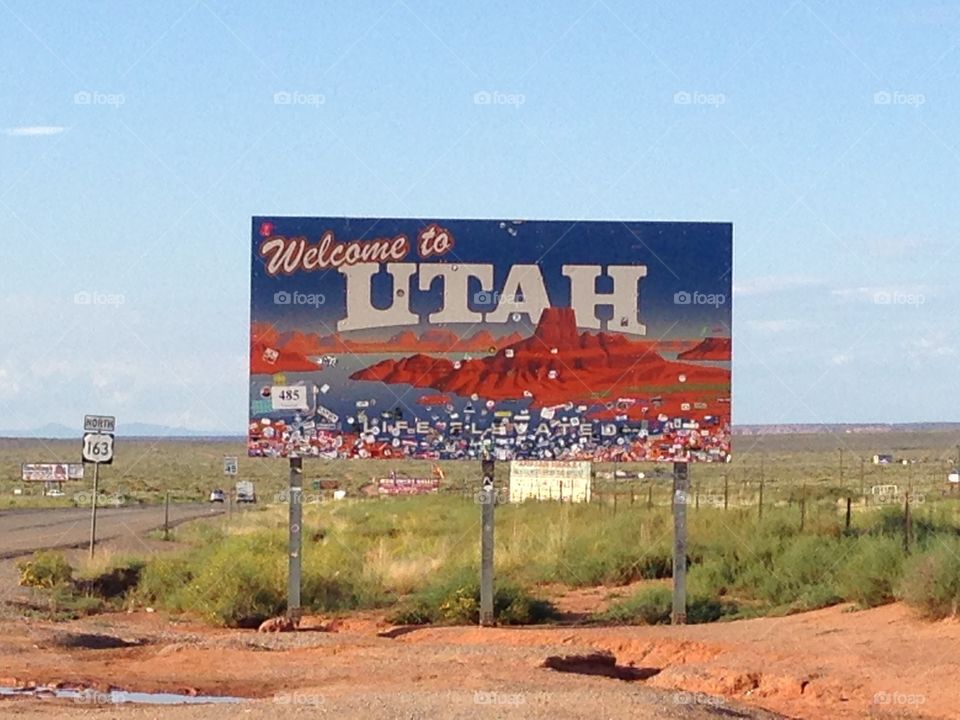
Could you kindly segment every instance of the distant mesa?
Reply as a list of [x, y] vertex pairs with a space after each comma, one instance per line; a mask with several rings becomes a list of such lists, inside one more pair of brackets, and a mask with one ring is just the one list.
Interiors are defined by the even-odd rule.
[[319, 341], [319, 337], [315, 335], [299, 332], [294, 332], [283, 335], [279, 340], [279, 346], [284, 352], [307, 356], [319, 355], [323, 353], [323, 349]]
[[316, 354], [311, 351], [310, 337], [297, 332], [283, 342], [278, 332], [268, 323], [254, 323], [251, 335], [250, 366], [252, 374], [272, 374], [280, 372], [310, 372], [320, 370], [319, 365], [309, 359], [308, 355]]
[[481, 330], [469, 337], [463, 339], [447, 328], [429, 328], [418, 334], [411, 330], [404, 330], [385, 340], [368, 341], [347, 339], [336, 333], [324, 336], [309, 333], [293, 332], [276, 337], [279, 347], [283, 350], [307, 356], [337, 353], [358, 354], [412, 352], [432, 352], [441, 353], [464, 352], [490, 352], [520, 340], [524, 337], [517, 332], [498, 338], [487, 330]]
[[[659, 405], [665, 412], [675, 404], [679, 410], [681, 394], [684, 398], [708, 397], [714, 402], [719, 394], [729, 394], [730, 373], [729, 369], [667, 361], [659, 354], [657, 342], [632, 340], [621, 334], [579, 332], [573, 308], [549, 308], [544, 310], [533, 335], [499, 348], [495, 353], [479, 358], [456, 361], [419, 352], [404, 358], [384, 360], [352, 374], [350, 379], [404, 384], [467, 396], [474, 394], [493, 400], [522, 399], [526, 390], [533, 393], [533, 408], [578, 401], [594, 403], [607, 398], [634, 397], [648, 393], [660, 396]], [[639, 414], [653, 404], [635, 403], [625, 414]]]
[[731, 338], [710, 337], [704, 340], [695, 347], [678, 355], [678, 360], [703, 361], [727, 361], [731, 360], [732, 350]]

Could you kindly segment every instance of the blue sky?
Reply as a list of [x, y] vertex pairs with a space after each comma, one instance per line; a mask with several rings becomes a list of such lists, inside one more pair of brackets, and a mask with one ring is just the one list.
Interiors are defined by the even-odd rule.
[[162, 3], [30, 2], [0, 0], [0, 302], [0, 428], [29, 428], [49, 422], [77, 425], [84, 412], [111, 412], [127, 420], [241, 433], [246, 417], [250, 218], [254, 215], [321, 215], [732, 221], [735, 241], [735, 423], [959, 420], [954, 378], [960, 355], [956, 246], [960, 218], [955, 199], [960, 167], [960, 4], [847, 2], [637, 3], [621, 0], [466, 4], [435, 1], [280, 3], [172, 0]]

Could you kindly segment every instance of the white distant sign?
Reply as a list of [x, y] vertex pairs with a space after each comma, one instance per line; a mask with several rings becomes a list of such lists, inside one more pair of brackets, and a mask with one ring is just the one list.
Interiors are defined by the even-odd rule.
[[238, 457], [224, 457], [224, 474], [230, 476], [234, 476], [238, 474]]
[[102, 433], [115, 434], [116, 418], [112, 416], [86, 415], [84, 418], [84, 433]]
[[86, 433], [83, 438], [83, 444], [82, 457], [85, 462], [100, 464], [108, 464], [112, 463], [114, 455], [114, 435], [103, 433]]
[[306, 386], [298, 385], [293, 386], [272, 386], [271, 390], [272, 410], [306, 410], [309, 406]]
[[960, 472], [953, 472], [948, 475], [948, 481], [951, 483], [960, 483]]
[[591, 463], [587, 461], [559, 461], [515, 460], [510, 462], [510, 502], [522, 502], [527, 499], [556, 500], [567, 502], [590, 502], [591, 494]]

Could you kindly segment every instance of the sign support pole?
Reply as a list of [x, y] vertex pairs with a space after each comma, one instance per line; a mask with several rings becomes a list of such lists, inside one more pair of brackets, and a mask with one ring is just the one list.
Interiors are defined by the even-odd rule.
[[479, 619], [481, 627], [491, 627], [495, 625], [494, 604], [494, 511], [496, 496], [494, 485], [495, 461], [491, 459], [483, 459], [482, 464], [483, 483], [480, 497], [482, 512], [481, 523], [482, 527], [481, 538], [481, 582], [480, 615]]
[[169, 542], [169, 520], [170, 498], [170, 492], [168, 489], [165, 495], [164, 518], [164, 540]]
[[89, 549], [89, 556], [92, 560], [94, 554], [96, 539], [96, 533], [97, 513], [99, 489], [99, 471], [100, 463], [94, 463], [94, 474], [93, 495], [91, 509], [91, 519]]
[[302, 538], [302, 457], [290, 457], [289, 498], [289, 517], [288, 592], [288, 616], [295, 624], [299, 623], [302, 614], [301, 601]]
[[673, 600], [672, 625], [685, 625], [687, 621], [686, 596], [687, 550], [687, 507], [689, 496], [689, 471], [688, 462], [674, 462], [673, 496], [674, 540], [673, 573]]

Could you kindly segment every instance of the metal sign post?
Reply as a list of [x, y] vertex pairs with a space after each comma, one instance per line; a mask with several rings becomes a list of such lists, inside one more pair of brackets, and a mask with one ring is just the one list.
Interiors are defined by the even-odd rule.
[[303, 462], [301, 457], [290, 457], [289, 495], [289, 531], [288, 602], [288, 616], [294, 623], [298, 623], [301, 617], [302, 525], [302, 481], [303, 473], [302, 466]]
[[481, 571], [480, 626], [485, 627], [491, 627], [495, 624], [494, 607], [494, 511], [496, 496], [494, 484], [495, 464], [494, 459], [483, 459], [482, 464], [483, 481], [480, 496], [482, 512], [481, 522], [482, 526], [481, 539]]
[[689, 498], [689, 470], [687, 462], [674, 462], [673, 503], [674, 532], [673, 583], [673, 601], [672, 624], [677, 625], [685, 625], [687, 620], [686, 599], [687, 545], [687, 506]]
[[94, 464], [94, 481], [91, 511], [91, 519], [89, 549], [89, 556], [93, 558], [95, 550], [97, 514], [99, 490], [99, 468], [101, 464], [112, 464], [114, 455], [114, 436], [116, 425], [116, 418], [112, 416], [87, 415], [84, 419], [84, 430], [82, 454], [83, 462], [88, 462]]
[[92, 499], [91, 514], [90, 536], [89, 543], [89, 557], [93, 559], [95, 548], [98, 499], [99, 491], [99, 472], [100, 462], [94, 465], [94, 478]]

